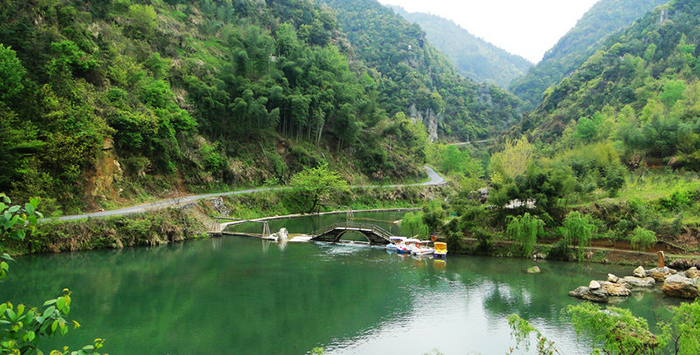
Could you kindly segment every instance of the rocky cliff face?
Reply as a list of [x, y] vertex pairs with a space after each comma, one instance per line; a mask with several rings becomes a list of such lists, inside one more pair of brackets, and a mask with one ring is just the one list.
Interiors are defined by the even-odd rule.
[[101, 201], [116, 200], [119, 196], [121, 189], [115, 188], [114, 184], [123, 180], [123, 171], [114, 150], [114, 141], [110, 138], [104, 138], [101, 150], [97, 152], [97, 155], [94, 167], [94, 172], [88, 178], [88, 190], [90, 202], [95, 206], [99, 206]]

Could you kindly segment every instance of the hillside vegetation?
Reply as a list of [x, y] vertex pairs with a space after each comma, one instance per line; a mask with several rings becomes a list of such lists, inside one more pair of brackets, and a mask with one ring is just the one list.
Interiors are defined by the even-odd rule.
[[[407, 118], [421, 112], [432, 112], [436, 118], [434, 130], [449, 140], [496, 134], [514, 119], [520, 101], [494, 87], [478, 85], [460, 78], [446, 61], [425, 42], [422, 32], [396, 17], [385, 17], [382, 12], [362, 14], [366, 24], [393, 30], [380, 35], [403, 44], [372, 56], [369, 50], [377, 47], [379, 33], [366, 32], [364, 42], [353, 42], [356, 36], [352, 30], [348, 41], [332, 8], [312, 1], [261, 2], [249, 0], [155, 1], [4, 0], [0, 12], [0, 147], [0, 189], [20, 201], [42, 195], [46, 212], [96, 209], [189, 191], [207, 191], [255, 185], [285, 183], [302, 168], [328, 162], [351, 181], [411, 179], [421, 175], [427, 132], [420, 119], [417, 123]], [[341, 22], [357, 13], [341, 14]]]
[[426, 33], [426, 37], [431, 44], [444, 53], [455, 66], [460, 74], [477, 82], [488, 82], [497, 84], [499, 87], [507, 89], [511, 81], [524, 75], [534, 65], [526, 59], [510, 53], [473, 35], [450, 20], [434, 15], [422, 13], [411, 13], [400, 7], [390, 7], [409, 22], [419, 24]]
[[469, 198], [468, 189], [461, 194], [462, 199], [454, 199], [453, 207], [461, 219], [459, 226], [465, 232], [480, 238], [488, 250], [489, 237], [497, 236], [527, 244], [543, 238], [554, 238], [562, 241], [550, 250], [552, 257], [568, 257], [568, 247], [575, 245], [579, 252], [576, 258], [583, 259], [582, 249], [596, 239], [611, 242], [620, 241], [640, 250], [654, 247], [658, 239], [684, 252], [696, 252], [700, 245], [699, 230], [700, 170], [700, 30], [700, 3], [689, 0], [675, 0], [657, 8], [624, 31], [607, 39], [605, 45], [569, 76], [546, 92], [542, 103], [499, 143], [489, 162], [490, 189], [488, 199], [495, 208], [489, 211]]
[[633, 23], [655, 7], [668, 2], [668, 0], [601, 0], [595, 4], [557, 44], [544, 55], [543, 59], [524, 76], [513, 81], [510, 86], [510, 90], [524, 101], [529, 108], [533, 108], [541, 102], [543, 94], [547, 88], [558, 83], [579, 67], [596, 51], [601, 48], [602, 42], [605, 38]]

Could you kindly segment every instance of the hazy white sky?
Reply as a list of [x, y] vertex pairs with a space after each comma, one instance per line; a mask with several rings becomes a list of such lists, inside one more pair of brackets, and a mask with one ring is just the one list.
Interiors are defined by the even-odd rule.
[[411, 12], [420, 12], [433, 14], [452, 20], [472, 34], [496, 45], [514, 54], [518, 54], [535, 63], [541, 60], [545, 52], [553, 46], [598, 0], [378, 0], [383, 4], [399, 5]]

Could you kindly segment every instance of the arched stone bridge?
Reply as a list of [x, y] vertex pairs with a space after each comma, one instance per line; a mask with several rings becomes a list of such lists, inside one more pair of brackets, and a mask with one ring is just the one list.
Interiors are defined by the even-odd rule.
[[330, 242], [335, 243], [339, 242], [344, 234], [348, 232], [357, 232], [363, 234], [369, 240], [371, 245], [386, 245], [390, 243], [390, 238], [393, 234], [378, 226], [369, 224], [349, 223], [339, 223], [324, 227], [323, 229], [319, 230], [311, 240], [314, 241]]

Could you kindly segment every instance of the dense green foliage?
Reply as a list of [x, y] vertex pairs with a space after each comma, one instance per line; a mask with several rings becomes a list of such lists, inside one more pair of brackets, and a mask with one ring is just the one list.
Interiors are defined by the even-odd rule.
[[[428, 43], [425, 34], [418, 25], [409, 23], [389, 9], [372, 0], [347, 1], [343, 0], [324, 0], [327, 4], [337, 11], [340, 27], [345, 32], [350, 43], [356, 49], [355, 56], [362, 60], [366, 66], [367, 81], [377, 88], [379, 105], [391, 116], [399, 112], [404, 112], [412, 118], [423, 120], [430, 130], [432, 122], [437, 124], [437, 134], [448, 138], [467, 141], [474, 138], [498, 134], [518, 116], [520, 101], [512, 95], [493, 85], [477, 84], [460, 76], [446, 58]], [[434, 133], [431, 138], [436, 138]]]
[[460, 74], [478, 82], [492, 82], [506, 89], [512, 80], [522, 76], [534, 65], [526, 59], [512, 54], [471, 34], [450, 20], [435, 15], [422, 13], [410, 13], [399, 7], [392, 6], [395, 12], [410, 22], [419, 24], [424, 31], [429, 42], [443, 53], [455, 66]]
[[669, 0], [603, 0], [596, 3], [558, 43], [544, 55], [543, 59], [524, 76], [513, 81], [510, 86], [510, 90], [523, 100], [529, 108], [533, 108], [541, 102], [543, 94], [549, 86], [555, 85], [574, 71], [588, 59], [600, 46], [603, 39], [636, 21], [656, 6], [666, 3]]
[[416, 237], [421, 238], [426, 238], [429, 234], [430, 231], [428, 226], [423, 223], [422, 212], [407, 212], [403, 217], [400, 224], [402, 234], [410, 238]]

